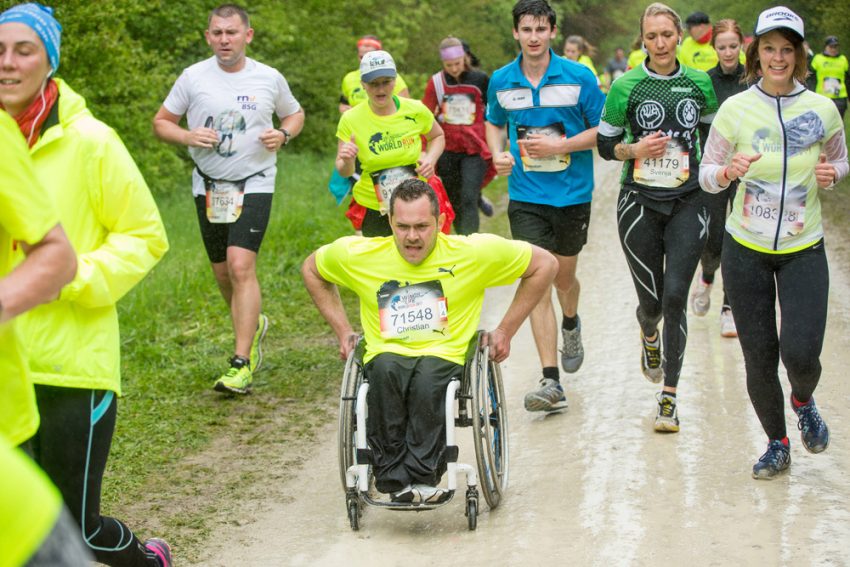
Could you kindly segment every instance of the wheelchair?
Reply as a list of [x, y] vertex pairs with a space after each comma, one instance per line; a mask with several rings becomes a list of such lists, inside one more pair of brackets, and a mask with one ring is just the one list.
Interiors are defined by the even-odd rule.
[[[507, 411], [500, 366], [489, 359], [489, 348], [483, 344], [486, 332], [479, 330], [470, 342], [466, 355], [462, 376], [449, 381], [446, 397], [446, 477], [448, 492], [439, 503], [403, 503], [375, 499], [370, 492], [372, 476], [369, 450], [366, 431], [368, 380], [364, 377], [363, 358], [365, 351], [365, 341], [360, 339], [346, 362], [341, 388], [338, 436], [340, 478], [345, 491], [346, 507], [351, 528], [355, 531], [359, 530], [364, 507], [371, 506], [393, 510], [421, 511], [439, 508], [451, 501], [457, 489], [457, 474], [464, 474], [466, 478], [465, 511], [469, 530], [476, 530], [479, 510], [479, 486], [489, 509], [495, 509], [503, 499], [508, 483], [509, 460]], [[459, 448], [455, 442], [455, 428], [472, 428], [476, 467], [458, 462]]]

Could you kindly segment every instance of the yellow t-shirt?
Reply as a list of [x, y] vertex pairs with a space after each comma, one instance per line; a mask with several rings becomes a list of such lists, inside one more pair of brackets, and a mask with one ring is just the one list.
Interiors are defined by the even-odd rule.
[[[59, 221], [54, 206], [44, 189], [36, 180], [26, 143], [15, 121], [6, 113], [0, 110], [0, 146], [3, 150], [3, 157], [0, 161], [0, 277], [10, 272], [13, 264], [13, 254], [14, 240], [32, 244], [39, 242]], [[12, 321], [0, 325], [0, 432], [15, 446], [29, 439], [37, 430], [39, 421], [33, 388], [28, 377], [27, 365], [22, 355], [23, 351]]]
[[[346, 74], [342, 81], [341, 88], [342, 95], [341, 102], [345, 103], [353, 107], [358, 105], [368, 99], [367, 94], [361, 83], [359, 69], [350, 72]], [[397, 95], [408, 87], [401, 75], [397, 75], [393, 94]]]
[[628, 69], [632, 69], [638, 67], [643, 61], [646, 57], [647, 54], [641, 49], [637, 49], [630, 52], [627, 61], [627, 65]]
[[47, 477], [32, 461], [19, 450], [9, 446], [8, 441], [0, 436], [0, 470], [2, 474], [0, 485], [0, 567], [19, 567], [25, 564], [39, 548], [52, 529], [60, 514], [62, 503], [60, 494]]
[[344, 237], [319, 249], [316, 254], [317, 268], [322, 277], [332, 283], [349, 288], [357, 294], [360, 300], [361, 323], [367, 344], [365, 363], [378, 354], [388, 352], [406, 356], [434, 356], [463, 365], [468, 344], [478, 327], [485, 288], [511, 284], [526, 271], [531, 259], [531, 246], [525, 242], [508, 240], [491, 234], [474, 234], [467, 236], [449, 236], [439, 233], [433, 252], [419, 265], [411, 265], [399, 254], [393, 237], [366, 238], [362, 237]]
[[685, 38], [679, 49], [678, 57], [680, 62], [683, 64], [706, 72], [717, 65], [718, 61], [717, 53], [711, 43], [700, 43], [689, 36]]
[[412, 169], [416, 167], [422, 148], [421, 136], [431, 131], [435, 119], [433, 113], [419, 101], [405, 98], [397, 98], [397, 111], [392, 115], [380, 116], [372, 112], [369, 104], [358, 105], [345, 112], [340, 119], [337, 132], [337, 138], [348, 143], [353, 133], [358, 149], [358, 156], [362, 169], [361, 177], [352, 190], [357, 202], [367, 208], [375, 210], [382, 210], [377, 186], [381, 186], [381, 199], [385, 206], [388, 202], [388, 195], [397, 183], [408, 177], [415, 177]]

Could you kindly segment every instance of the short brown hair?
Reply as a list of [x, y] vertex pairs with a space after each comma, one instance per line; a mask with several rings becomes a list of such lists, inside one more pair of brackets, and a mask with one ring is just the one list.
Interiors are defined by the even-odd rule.
[[[793, 76], [799, 83], [805, 83], [806, 77], [808, 73], [808, 65], [805, 51], [803, 47], [803, 40], [798, 34], [791, 30], [786, 28], [779, 28], [774, 30], [793, 45], [795, 52], [795, 66]], [[753, 84], [757, 82], [761, 76], [761, 68], [758, 53], [761, 38], [766, 34], [760, 36], [756, 36], [747, 48], [746, 53], [745, 76], [745, 81], [749, 84]]]
[[389, 207], [389, 213], [392, 217], [394, 213], [394, 206], [397, 200], [401, 200], [405, 202], [412, 202], [418, 199], [424, 195], [429, 199], [433, 216], [438, 219], [440, 212], [440, 208], [437, 196], [433, 188], [427, 183], [417, 178], [411, 178], [403, 181], [395, 188], [390, 198]]
[[250, 28], [250, 24], [249, 17], [246, 10], [242, 7], [236, 4], [222, 4], [212, 10], [208, 18], [208, 27], [211, 23], [212, 17], [215, 16], [222, 18], [227, 18], [238, 15], [246, 28]]

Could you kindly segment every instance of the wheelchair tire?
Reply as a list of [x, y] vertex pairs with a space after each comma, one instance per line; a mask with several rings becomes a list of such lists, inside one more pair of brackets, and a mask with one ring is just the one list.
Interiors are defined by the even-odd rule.
[[355, 440], [356, 428], [356, 398], [358, 390], [362, 382], [362, 359], [357, 347], [349, 355], [346, 363], [341, 386], [339, 411], [338, 442], [340, 478], [343, 490], [347, 490], [346, 481], [346, 472], [352, 465], [356, 464], [356, 444]]
[[474, 444], [481, 491], [490, 509], [497, 508], [507, 487], [509, 462], [507, 409], [501, 373], [499, 365], [489, 359], [489, 348], [483, 347], [476, 353], [471, 381], [473, 404], [472, 412]]
[[478, 507], [477, 500], [473, 499], [468, 499], [466, 503], [466, 512], [468, 523], [468, 529], [471, 531], [475, 531], [477, 527], [477, 523]]

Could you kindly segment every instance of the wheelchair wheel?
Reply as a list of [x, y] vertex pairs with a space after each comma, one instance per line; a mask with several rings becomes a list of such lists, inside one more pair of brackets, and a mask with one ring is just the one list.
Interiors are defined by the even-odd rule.
[[477, 500], [473, 499], [468, 499], [466, 503], [466, 513], [468, 521], [468, 529], [472, 531], [476, 530], [477, 526], [477, 522], [478, 508]]
[[507, 411], [502, 379], [499, 365], [489, 359], [489, 349], [485, 347], [479, 349], [475, 356], [472, 379], [473, 412], [472, 410], [474, 443], [481, 490], [490, 509], [496, 508], [500, 502], [508, 483], [508, 470], [509, 464]]
[[341, 483], [344, 490], [346, 489], [346, 470], [356, 463], [356, 445], [355, 441], [356, 427], [356, 399], [358, 390], [362, 382], [363, 373], [362, 368], [362, 350], [363, 341], [358, 338], [358, 343], [347, 359], [343, 376], [340, 395], [338, 435], [338, 457]]
[[348, 515], [350, 526], [353, 531], [359, 531], [360, 523], [360, 503], [356, 500], [349, 500], [348, 505]]

